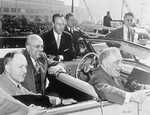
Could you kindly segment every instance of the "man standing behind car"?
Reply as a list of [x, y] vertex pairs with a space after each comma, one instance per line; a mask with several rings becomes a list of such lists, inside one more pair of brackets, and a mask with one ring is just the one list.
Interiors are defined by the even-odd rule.
[[76, 56], [81, 56], [80, 48], [78, 47], [80, 47], [79, 44], [79, 38], [84, 38], [82, 39], [87, 38], [89, 38], [89, 36], [78, 28], [75, 27], [76, 22], [75, 17], [76, 16], [72, 13], [68, 13], [67, 15], [66, 13], [66, 19], [67, 25], [66, 23], [65, 31], [70, 33], [72, 36], [73, 40], [73, 44], [76, 52]]
[[44, 52], [48, 55], [53, 55], [57, 57], [61, 60], [66, 61], [70, 61], [74, 59], [75, 57], [75, 51], [72, 40], [72, 36], [67, 32], [64, 31], [65, 25], [66, 24], [65, 19], [63, 15], [58, 13], [59, 14], [54, 14], [52, 18], [52, 21], [53, 29], [49, 31], [42, 34], [41, 36], [44, 42], [45, 47], [44, 48]]
[[[110, 13], [111, 12], [107, 11], [107, 15], [105, 17], [104, 15], [103, 22], [103, 26], [110, 27], [111, 27], [111, 23], [112, 19], [110, 15]], [[106, 34], [110, 31], [108, 30], [107, 30], [103, 29], [103, 34], [107, 35]]]
[[105, 38], [110, 38], [118, 40], [118, 39], [121, 40], [133, 42], [135, 41], [134, 38], [135, 32], [131, 26], [133, 25], [133, 23], [134, 15], [130, 12], [129, 12], [125, 14], [124, 19], [124, 23], [122, 27], [115, 30], [114, 30], [105, 36]]
[[150, 85], [146, 85], [138, 84], [139, 88], [139, 90], [134, 92], [130, 92], [129, 89], [129, 87], [125, 87], [125, 81], [121, 79], [120, 74], [121, 67], [120, 65], [122, 58], [122, 57], [118, 48], [113, 47], [109, 47], [111, 48], [104, 49], [101, 53], [99, 57], [100, 62], [100, 66], [94, 71], [93, 70], [93, 74], [89, 82], [93, 87], [94, 85], [95, 90], [101, 99], [116, 103], [120, 104], [127, 103], [131, 101], [140, 103], [144, 101], [145, 97], [147, 96], [145, 91], [143, 90], [146, 89], [150, 89]]

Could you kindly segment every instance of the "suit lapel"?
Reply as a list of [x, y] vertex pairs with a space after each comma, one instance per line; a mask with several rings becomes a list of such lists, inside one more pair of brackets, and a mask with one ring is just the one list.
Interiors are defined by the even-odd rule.
[[[54, 30], [50, 31], [52, 32], [50, 38], [48, 39], [52, 39], [48, 41], [52, 42], [49, 44], [54, 44], [52, 45], [56, 48], [54, 49], [57, 49], [57, 42], [54, 35], [54, 31], [53, 33]], [[59, 46], [59, 48], [60, 48], [60, 47]]]
[[35, 84], [34, 80], [35, 68], [32, 61], [30, 56], [28, 52], [27, 51], [26, 49], [24, 52], [24, 54], [27, 60], [27, 65], [28, 63], [27, 68], [27, 72], [26, 76], [25, 81], [27, 84], [28, 88], [30, 87], [31, 89], [30, 89], [28, 90], [31, 90], [32, 88], [32, 90], [35, 90], [32, 92], [36, 92]]
[[124, 87], [121, 81], [121, 77], [120, 79], [119, 77], [120, 80], [118, 80], [118, 85], [113, 78], [109, 75], [101, 68], [101, 69], [104, 73], [105, 75], [103, 76], [107, 77], [106, 80], [107, 78], [111, 85], [113, 85], [115, 87], [119, 88], [120, 89], [124, 89]]
[[124, 40], [124, 35], [123, 31], [124, 33], [123, 27], [123, 25], [120, 29], [119, 35], [120, 33], [120, 38]]
[[70, 33], [70, 32], [67, 26], [66, 25], [65, 30], [66, 32]]
[[5, 85], [5, 88], [4, 88], [6, 91], [7, 92], [11, 95], [20, 95], [25, 93], [17, 87], [7, 76], [3, 74], [2, 76], [2, 80]]
[[33, 68], [35, 68], [32, 61], [30, 56], [28, 52], [27, 51], [26, 49], [24, 52], [24, 54], [27, 60], [28, 64], [29, 65]]

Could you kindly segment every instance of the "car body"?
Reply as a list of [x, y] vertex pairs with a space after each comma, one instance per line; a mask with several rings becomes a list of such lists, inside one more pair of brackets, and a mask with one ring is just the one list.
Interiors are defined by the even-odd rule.
[[[79, 79], [76, 78], [76, 70], [78, 65], [81, 60], [81, 58], [90, 52], [94, 52], [98, 54], [104, 49], [108, 47], [118, 47], [120, 50], [123, 57], [122, 66], [121, 77], [127, 80], [135, 69], [141, 74], [139, 75], [135, 73], [134, 79], [139, 83], [141, 83], [150, 84], [150, 62], [149, 64], [150, 58], [150, 49], [140, 45], [129, 42], [119, 40], [94, 38], [92, 39], [82, 39], [80, 42], [81, 45], [83, 45], [85, 50], [80, 49], [83, 51], [80, 58], [72, 61], [66, 62], [63, 63], [66, 65], [67, 70], [67, 74], [63, 73], [59, 73], [56, 77], [53, 78], [54, 86], [52, 87], [56, 88], [56, 90], [62, 97], [63, 98], [72, 98], [78, 101], [75, 103], [67, 105], [63, 105], [53, 106], [49, 108], [45, 108], [45, 109], [40, 111], [45, 111], [44, 115], [86, 115], [84, 114], [91, 115], [113, 115], [111, 114], [118, 115], [149, 115], [150, 113], [149, 105], [150, 103], [150, 97], [147, 98], [144, 103], [140, 104], [139, 103], [131, 102], [127, 104], [120, 105], [106, 101], [101, 101], [101, 100], [96, 93], [93, 87], [89, 84], [83, 80]], [[1, 43], [0, 50], [0, 62], [2, 65], [3, 56], [8, 52], [16, 50], [22, 50], [23, 47], [24, 49], [25, 38], [0, 38], [2, 45]], [[86, 77], [88, 77], [86, 75], [82, 74]], [[149, 91], [146, 92], [149, 94]]]

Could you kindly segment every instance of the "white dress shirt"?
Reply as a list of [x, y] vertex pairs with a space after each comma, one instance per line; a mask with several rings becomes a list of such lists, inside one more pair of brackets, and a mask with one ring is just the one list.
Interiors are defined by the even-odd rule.
[[61, 39], [61, 34], [58, 35], [55, 31], [56, 30], [53, 30], [54, 36], [57, 43], [58, 37]]
[[123, 27], [123, 37], [124, 41], [129, 41], [128, 34], [128, 29], [124, 24]]

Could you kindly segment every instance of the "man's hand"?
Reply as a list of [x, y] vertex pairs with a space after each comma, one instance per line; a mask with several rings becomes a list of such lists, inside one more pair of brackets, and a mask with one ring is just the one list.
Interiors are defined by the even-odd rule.
[[66, 99], [62, 99], [58, 97], [53, 96], [48, 96], [51, 104], [52, 103], [54, 105], [64, 104], [65, 105], [70, 104], [78, 102], [77, 101], [71, 98]]
[[140, 91], [132, 92], [131, 96], [130, 101], [135, 102], [141, 103], [144, 102], [145, 98], [146, 100], [147, 95], [145, 91], [143, 90], [138, 90]]
[[28, 115], [41, 115], [46, 112], [43, 107], [39, 106], [34, 106], [36, 105], [32, 104], [29, 106], [29, 111]]
[[69, 99], [64, 99], [62, 100], [62, 104], [66, 105], [69, 104], [76, 103], [77, 101], [71, 98], [67, 98]]
[[52, 96], [48, 96], [49, 98], [50, 103], [54, 105], [57, 105], [61, 103], [61, 99], [58, 97]]
[[51, 74], [56, 75], [60, 72], [62, 72], [66, 73], [66, 70], [62, 67], [64, 66], [62, 66], [58, 64], [59, 65], [53, 66], [52, 66], [48, 69], [48, 73]]
[[146, 90], [150, 90], [150, 85], [144, 85], [144, 89]]

